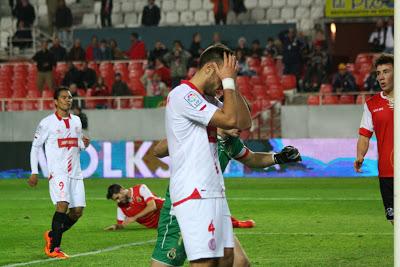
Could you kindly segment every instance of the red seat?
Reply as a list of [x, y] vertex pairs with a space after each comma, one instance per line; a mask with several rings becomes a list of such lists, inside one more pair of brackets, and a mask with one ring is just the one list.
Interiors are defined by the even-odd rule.
[[322, 100], [323, 104], [332, 105], [338, 104], [339, 103], [339, 99], [338, 96], [332, 95], [325, 95]]
[[22, 109], [25, 110], [29, 111], [38, 110], [38, 101], [36, 100], [30, 100], [26, 99], [28, 100], [23, 101], [22, 105]]
[[143, 63], [138, 61], [133, 61], [129, 63], [128, 69], [131, 70], [133, 69], [138, 70], [143, 70]]
[[12, 95], [12, 91], [5, 88], [3, 89], [4, 88], [0, 88], [0, 99], [3, 98], [10, 98]]
[[257, 85], [264, 85], [264, 79], [262, 77], [258, 76], [252, 76], [250, 79], [250, 84], [254, 85], [252, 86]]
[[23, 89], [17, 88], [16, 87], [14, 91], [13, 89], [12, 98], [25, 98], [26, 96], [26, 91]]
[[245, 84], [249, 84], [250, 82], [250, 80], [249, 76], [238, 76], [236, 79], [236, 83], [239, 85]]
[[146, 94], [146, 92], [144, 86], [140, 80], [138, 79], [131, 79], [129, 83], [129, 87], [131, 91], [134, 96], [145, 96]]
[[41, 94], [39, 90], [28, 90], [26, 96], [26, 98], [40, 98], [41, 96]]
[[82, 97], [86, 96], [86, 90], [85, 89], [81, 89], [81, 88], [77, 90], [77, 95], [80, 97]]
[[274, 74], [275, 75], [269, 75], [265, 76], [265, 83], [270, 86], [273, 85], [280, 85], [280, 80], [278, 76]]
[[284, 97], [283, 91], [281, 86], [270, 86], [268, 92], [267, 90], [268, 95], [271, 99], [272, 100], [276, 100], [281, 101], [285, 98]]
[[320, 99], [319, 95], [309, 95], [307, 99], [307, 104], [310, 105], [320, 105]]
[[249, 67], [257, 67], [261, 66], [261, 60], [259, 58], [255, 58], [249, 57], [247, 62]]
[[371, 95], [358, 95], [356, 99], [356, 104], [363, 104], [371, 97], [373, 96]]
[[139, 97], [136, 97], [129, 100], [129, 106], [130, 108], [134, 108], [139, 109], [144, 107], [144, 99], [143, 97], [137, 98]]
[[353, 95], [341, 95], [339, 99], [339, 104], [354, 104], [355, 100], [354, 102], [355, 99]]
[[321, 84], [320, 89], [320, 93], [323, 94], [331, 94], [333, 92], [333, 88], [331, 84]]
[[261, 60], [261, 66], [274, 66], [275, 64], [275, 62], [273, 58], [271, 57], [263, 57]]
[[297, 87], [296, 76], [294, 75], [282, 75], [281, 82], [282, 85], [284, 90], [295, 89]]
[[263, 69], [263, 75], [267, 76], [268, 75], [276, 75], [277, 73], [275, 66], [265, 66]]
[[263, 98], [263, 96], [267, 96], [267, 92], [266, 88], [267, 89], [265, 85], [254, 85], [252, 91], [253, 95], [255, 98], [256, 99]]
[[131, 70], [129, 73], [129, 77], [130, 81], [132, 79], [140, 79], [144, 74], [143, 70]]
[[44, 90], [42, 93], [42, 98], [53, 99], [51, 100], [44, 100], [43, 103], [43, 109], [46, 110], [50, 110], [54, 109], [54, 99], [53, 101], [54, 95], [54, 91], [48, 90]]
[[7, 102], [6, 109], [8, 111], [20, 111], [22, 109], [22, 105], [21, 101], [10, 100]]

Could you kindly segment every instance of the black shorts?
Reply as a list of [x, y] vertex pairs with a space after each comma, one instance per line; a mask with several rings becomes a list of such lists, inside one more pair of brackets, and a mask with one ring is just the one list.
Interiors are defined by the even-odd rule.
[[393, 177], [381, 177], [379, 178], [380, 186], [380, 190], [385, 210], [385, 212], [387, 220], [393, 220], [394, 218], [394, 214], [393, 201], [394, 197], [393, 182]]

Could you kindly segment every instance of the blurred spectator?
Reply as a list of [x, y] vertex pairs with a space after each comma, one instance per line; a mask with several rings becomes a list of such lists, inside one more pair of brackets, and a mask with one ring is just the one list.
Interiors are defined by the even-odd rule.
[[364, 82], [364, 86], [365, 90], [370, 91], [377, 92], [381, 91], [381, 89], [378, 80], [377, 82], [377, 77], [375, 69], [374, 71], [373, 69], [365, 80]]
[[58, 5], [58, 1], [54, 0], [46, 0], [46, 2], [48, 13], [47, 15], [48, 19], [48, 24], [49, 34], [52, 35], [54, 34], [54, 29], [56, 12]]
[[302, 48], [303, 44], [298, 40], [297, 36], [295, 29], [291, 28], [286, 32], [280, 32], [279, 36], [283, 46], [283, 56], [284, 70], [284, 74], [293, 74], [299, 79], [301, 71], [302, 55]]
[[241, 13], [246, 13], [247, 11], [246, 6], [245, 8], [244, 0], [232, 0], [231, 2], [233, 7], [232, 8], [232, 9], [236, 15], [237, 16]]
[[30, 4], [28, 0], [20, 0], [19, 2], [18, 0], [13, 11], [13, 15], [16, 17], [18, 26], [20, 21], [23, 21], [24, 25], [24, 27], [29, 28], [31, 28], [35, 19], [35, 12], [34, 7]]
[[167, 86], [171, 86], [171, 72], [169, 68], [165, 66], [164, 62], [162, 58], [156, 58], [154, 63], [155, 73], [157, 73], [160, 77], [162, 82], [163, 81]]
[[61, 61], [65, 61], [67, 58], [67, 54], [66, 50], [62, 45], [61, 47], [60, 41], [58, 37], [55, 37], [53, 40], [52, 46], [50, 49], [50, 50], [54, 55], [55, 59], [57, 62]]
[[171, 78], [172, 82], [171, 84], [172, 88], [180, 84], [181, 80], [185, 78], [187, 73], [188, 65], [189, 60], [191, 56], [190, 53], [183, 49], [183, 47], [182, 43], [178, 40], [176, 40], [175, 42], [174, 40], [174, 45], [173, 49], [164, 56], [165, 61], [169, 64], [171, 72]]
[[88, 67], [88, 62], [84, 61], [86, 62], [83, 62], [82, 69], [80, 72], [80, 79], [82, 83], [83, 87], [81, 88], [92, 88], [95, 83], [96, 83], [97, 77], [96, 72], [92, 69]]
[[86, 60], [88, 61], [92, 61], [97, 57], [98, 57], [99, 50], [98, 43], [98, 39], [96, 35], [93, 35], [91, 39], [91, 43], [87, 46], [86, 51]]
[[146, 95], [149, 96], [161, 96], [166, 97], [168, 94], [168, 88], [165, 83], [161, 81], [161, 77], [156, 73], [155, 73], [151, 76], [144, 75], [141, 79], [141, 80], [144, 85], [146, 91]]
[[349, 72], [346, 69], [346, 65], [342, 63], [338, 65], [338, 73], [335, 74], [332, 82], [333, 86], [334, 92], [340, 93], [341, 92], [352, 92], [357, 90], [354, 76]]
[[203, 51], [204, 50], [201, 46], [201, 36], [198, 32], [194, 34], [192, 38], [192, 42], [189, 51], [193, 59], [197, 61], [200, 57], [200, 55]]
[[101, 12], [100, 10], [101, 23], [102, 27], [112, 27], [111, 17], [112, 13], [113, 4], [113, 0], [102, 0], [101, 3]]
[[78, 97], [78, 88], [76, 84], [75, 83], [71, 83], [68, 87], [70, 92], [71, 92], [72, 98], [73, 96], [72, 107], [79, 106], [80, 106], [79, 100], [75, 98]]
[[270, 37], [267, 39], [267, 43], [265, 48], [264, 53], [265, 56], [269, 56], [275, 58], [278, 54], [278, 49], [274, 42], [274, 39]]
[[141, 22], [143, 26], [158, 26], [161, 17], [160, 14], [160, 8], [155, 4], [155, 0], [148, 0], [148, 5], [146, 5], [143, 9]]
[[392, 53], [393, 55], [394, 49], [394, 18], [392, 17], [390, 17], [387, 22], [386, 30], [385, 33], [386, 33], [385, 40], [385, 52], [388, 53]]
[[83, 133], [86, 135], [87, 135], [88, 127], [88, 119], [86, 114], [82, 112], [82, 109], [78, 106], [73, 106], [73, 114], [79, 117], [81, 121]]
[[72, 14], [70, 8], [66, 7], [65, 0], [58, 0], [58, 5], [55, 16], [55, 26], [57, 30], [58, 36], [60, 38], [62, 45], [68, 49], [70, 49], [72, 45], [72, 30], [71, 30], [73, 19]]
[[37, 88], [41, 91], [43, 91], [45, 83], [46, 84], [47, 84], [48, 89], [53, 89], [54, 84], [53, 79], [53, 75], [52, 71], [53, 69], [56, 65], [56, 61], [53, 54], [48, 50], [48, 43], [45, 39], [41, 44], [41, 48], [42, 49], [37, 52], [36, 52], [32, 59], [37, 63], [38, 74], [37, 77]]
[[[100, 97], [103, 96], [109, 96], [109, 91], [107, 86], [104, 82], [104, 81], [103, 77], [99, 76], [97, 79], [97, 81], [94, 85], [93, 87], [94, 91], [93, 90], [92, 96]], [[107, 100], [105, 99], [103, 100], [96, 100], [96, 108], [107, 108]]]
[[72, 84], [76, 84], [79, 88], [83, 88], [84, 87], [81, 79], [81, 73], [76, 67], [71, 60], [68, 62], [67, 63], [68, 67], [68, 71], [67, 71], [61, 84], [64, 86], [69, 86]]
[[112, 86], [112, 96], [128, 96], [132, 95], [131, 91], [130, 91], [128, 86], [125, 82], [121, 80], [121, 75], [120, 73], [116, 73], [115, 76], [115, 80]]
[[139, 36], [136, 32], [132, 32], [134, 33], [131, 33], [131, 46], [127, 52], [127, 54], [129, 58], [134, 60], [137, 59], [146, 59], [147, 55], [145, 45], [143, 41], [139, 40]]
[[221, 36], [219, 32], [214, 32], [212, 36], [212, 45], [215, 44], [217, 44], [222, 43]]
[[81, 43], [79, 39], [76, 39], [74, 43], [74, 45], [71, 49], [68, 55], [68, 59], [72, 61], [84, 61], [85, 59], [85, 52], [83, 48], [81, 47]]
[[326, 81], [328, 58], [327, 53], [323, 51], [321, 45], [316, 45], [312, 53], [311, 53], [309, 62], [308, 62], [303, 84], [303, 90], [307, 92], [317, 92], [322, 84]]
[[112, 60], [112, 56], [111, 49], [108, 47], [107, 42], [105, 39], [103, 39], [100, 41], [100, 45], [98, 50], [97, 57], [95, 55], [95, 60], [101, 61], [108, 60]]
[[261, 58], [263, 55], [263, 49], [261, 48], [260, 41], [258, 40], [254, 40], [252, 43], [251, 49], [250, 52], [250, 56], [254, 58]]
[[126, 59], [126, 57], [122, 50], [119, 49], [117, 41], [113, 39], [110, 40], [110, 45], [111, 55], [113, 60], [119, 60]]
[[214, 5], [213, 9], [215, 21], [215, 25], [222, 24], [226, 25], [228, 10], [229, 12], [229, 0], [210, 0]]
[[369, 40], [370, 45], [373, 52], [383, 52], [385, 48], [385, 38], [386, 30], [383, 19], [379, 18], [376, 23], [376, 27], [374, 30], [371, 34]]
[[238, 65], [238, 75], [241, 76], [251, 76], [255, 75], [255, 72], [251, 70], [250, 69], [242, 50], [238, 50], [235, 52]]
[[240, 37], [238, 40], [238, 45], [235, 50], [236, 51], [241, 50], [239, 51], [243, 51], [242, 52], [245, 57], [249, 55], [250, 54], [250, 50], [247, 46], [247, 41], [245, 37]]
[[18, 25], [18, 27], [15, 33], [12, 38], [12, 45], [21, 49], [23, 49], [28, 48], [32, 46], [32, 36], [31, 29], [29, 28], [25, 28], [24, 26], [24, 22], [22, 21], [20, 21]]
[[155, 59], [160, 58], [162, 58], [168, 51], [164, 44], [160, 41], [156, 41], [154, 48], [151, 52], [150, 50], [149, 60], [154, 64]]
[[321, 46], [322, 50], [326, 50], [327, 48], [327, 42], [326, 40], [324, 31], [321, 25], [321, 24], [318, 23], [314, 25], [314, 29], [313, 36], [311, 36], [313, 45], [317, 45]]

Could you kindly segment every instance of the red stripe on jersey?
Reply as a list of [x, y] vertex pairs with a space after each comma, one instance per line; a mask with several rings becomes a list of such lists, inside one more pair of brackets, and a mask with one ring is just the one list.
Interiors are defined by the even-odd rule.
[[185, 84], [187, 85], [192, 89], [196, 91], [201, 95], [204, 96], [204, 94], [200, 92], [200, 91], [194, 84], [187, 80], [183, 80], [182, 79], [181, 84]]
[[175, 207], [191, 199], [201, 199], [201, 196], [197, 189], [195, 189], [191, 195], [185, 198], [174, 203], [173, 204], [174, 208]]
[[371, 137], [373, 134], [373, 132], [372, 132], [367, 129], [363, 128], [359, 128], [359, 134], [366, 137], [371, 138]]
[[71, 128], [70, 127], [69, 119], [63, 119], [64, 122], [67, 129]]
[[60, 138], [56, 141], [58, 141], [58, 147], [61, 148], [69, 148], [67, 149], [74, 147], [78, 147], [78, 138]]
[[207, 105], [205, 103], [200, 109], [200, 111], [204, 110], [205, 109]]
[[123, 224], [123, 221], [121, 220], [117, 220], [117, 224], [119, 225]]
[[217, 129], [216, 127], [208, 126], [206, 127], [207, 131], [208, 139], [210, 143], [217, 143]]
[[145, 199], [145, 203], [149, 203], [148, 202], [155, 199], [154, 197], [149, 197], [146, 201]]
[[245, 151], [243, 155], [234, 159], [239, 160], [244, 158], [247, 157], [250, 152], [251, 151], [247, 148], [245, 148]]

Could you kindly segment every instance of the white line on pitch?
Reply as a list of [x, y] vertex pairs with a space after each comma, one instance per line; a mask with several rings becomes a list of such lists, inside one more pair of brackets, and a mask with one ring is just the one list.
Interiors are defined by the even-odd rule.
[[378, 235], [387, 236], [391, 236], [394, 234], [392, 233], [387, 233], [389, 232], [383, 233], [370, 233], [364, 232], [356, 233], [358, 232], [338, 233], [333, 232], [329, 233], [277, 233], [259, 232], [235, 232], [236, 235], [293, 235], [302, 236], [300, 235], [309, 236], [327, 236], [331, 235], [348, 236], [360, 236], [367, 235], [380, 236]]
[[[86, 256], [98, 254], [111, 251], [117, 250], [123, 248], [153, 243], [157, 240], [150, 240], [148, 241], [130, 243], [114, 246], [108, 247], [106, 248], [88, 252], [71, 255], [70, 254], [70, 258], [73, 258]], [[29, 265], [33, 264], [42, 263], [59, 260], [61, 259], [50, 258], [48, 259], [38, 260], [20, 263], [5, 265], [2, 267], [12, 267]]]

